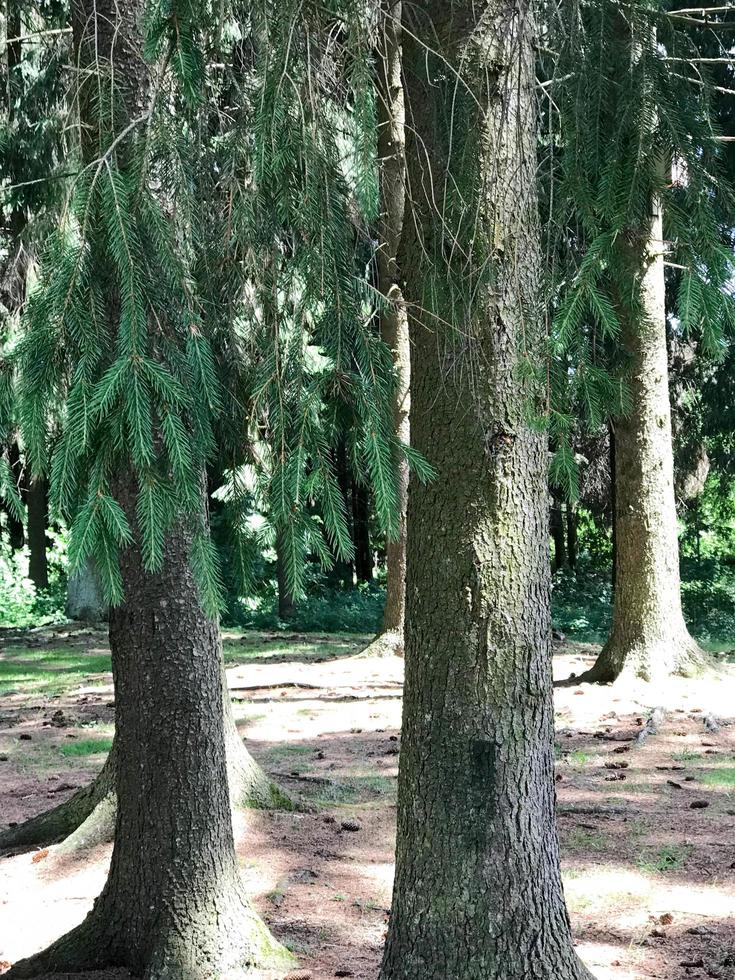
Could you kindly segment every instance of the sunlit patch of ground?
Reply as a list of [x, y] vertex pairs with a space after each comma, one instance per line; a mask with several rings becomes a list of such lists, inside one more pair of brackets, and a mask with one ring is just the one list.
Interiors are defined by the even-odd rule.
[[[599, 980], [679, 980], [710, 977], [735, 980], [735, 724], [711, 733], [703, 722], [708, 713], [727, 719], [735, 715], [733, 670], [713, 676], [655, 687], [628, 681], [610, 688], [570, 687], [556, 691], [557, 783], [565, 885], [578, 951]], [[236, 720], [249, 749], [276, 780], [311, 803], [312, 811], [300, 813], [244, 813], [237, 821], [238, 852], [246, 882], [263, 916], [316, 980], [347, 970], [358, 980], [375, 980], [390, 908], [403, 663], [399, 658], [353, 657], [367, 638], [226, 633], [225, 652]], [[18, 820], [65, 798], [101, 767], [112, 732], [114, 706], [104, 636], [94, 632], [64, 635], [63, 631], [29, 643], [9, 643], [0, 653], [0, 795], [0, 820]], [[82, 919], [103, 883], [111, 848], [103, 847], [79, 860], [60, 859], [55, 853], [18, 855], [0, 861], [0, 960], [11, 961], [42, 946]], [[555, 667], [559, 677], [583, 670], [596, 648], [569, 646], [558, 652]], [[652, 709], [659, 704], [668, 711], [660, 732], [639, 745], [636, 739]]]

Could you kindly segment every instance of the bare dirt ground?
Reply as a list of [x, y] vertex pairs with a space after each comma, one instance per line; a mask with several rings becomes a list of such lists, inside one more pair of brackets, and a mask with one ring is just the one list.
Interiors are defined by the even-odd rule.
[[[698, 681], [672, 680], [665, 689], [630, 682], [608, 687], [569, 687], [556, 690], [559, 815], [565, 885], [578, 951], [598, 980], [673, 980], [708, 977], [735, 980], [735, 725], [715, 728], [713, 719], [732, 719], [735, 668]], [[361, 638], [225, 634], [225, 651], [238, 725], [249, 749], [277, 781], [314, 802], [313, 813], [242, 813], [236, 827], [239, 857], [253, 900], [275, 934], [297, 954], [304, 979], [321, 980], [338, 976], [375, 980], [390, 907], [403, 661], [351, 656], [365, 643]], [[65, 798], [100, 769], [112, 732], [114, 705], [104, 635], [95, 631], [47, 631], [5, 637], [0, 648], [0, 826], [26, 818]], [[0, 858], [0, 968], [39, 949], [81, 920], [104, 883], [111, 847], [105, 846], [69, 860], [51, 849]], [[566, 643], [555, 656], [556, 677], [580, 672], [597, 650]], [[667, 709], [658, 733], [638, 739], [655, 707]]]

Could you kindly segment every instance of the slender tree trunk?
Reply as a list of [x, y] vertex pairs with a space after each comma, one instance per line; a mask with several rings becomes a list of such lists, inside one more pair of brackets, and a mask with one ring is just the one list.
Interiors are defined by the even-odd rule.
[[568, 563], [571, 569], [576, 569], [578, 550], [577, 519], [576, 506], [572, 501], [568, 501], [566, 505], [566, 525], [567, 547], [567, 557]]
[[554, 554], [553, 571], [558, 571], [567, 564], [566, 547], [566, 540], [564, 530], [564, 526], [562, 504], [561, 498], [556, 494], [552, 494], [552, 500], [550, 510], [550, 529], [551, 535], [554, 545]]
[[660, 201], [654, 199], [645, 252], [642, 258], [641, 302], [646, 315], [645, 323], [624, 321], [622, 342], [630, 361], [630, 381], [632, 410], [628, 416], [615, 420], [615, 585], [612, 632], [593, 668], [577, 680], [611, 682], [625, 670], [649, 681], [673, 673], [690, 675], [702, 670], [709, 660], [689, 634], [681, 610], [679, 554], [673, 473], [673, 457], [666, 335], [664, 252]]
[[368, 489], [353, 478], [352, 483], [353, 540], [355, 556], [355, 573], [358, 582], [371, 582], [373, 577], [373, 564], [369, 531], [369, 494]]
[[31, 482], [27, 494], [27, 534], [29, 553], [29, 576], [38, 590], [48, 589], [48, 574], [47, 547], [46, 533], [48, 524], [48, 504], [47, 483], [43, 478]]
[[[352, 537], [351, 481], [347, 458], [347, 449], [344, 440], [340, 440], [336, 450], [336, 468], [339, 487], [344, 500], [346, 514]], [[354, 564], [352, 560], [338, 559], [335, 563], [334, 574], [341, 583], [351, 588], [354, 582]]]
[[534, 185], [536, 171], [533, 26], [526, 3], [433, 1], [414, 4], [404, 50], [407, 105], [412, 116], [406, 142], [412, 215], [405, 222], [401, 259], [411, 332], [412, 443], [438, 471], [428, 486], [410, 482], [408, 522], [405, 691], [399, 783], [396, 879], [381, 980], [579, 980], [590, 976], [574, 952], [562, 888], [554, 810], [553, 702], [551, 680], [546, 439], [526, 424], [526, 393], [517, 377], [518, 345], [533, 343], [538, 330], [538, 232]]
[[289, 588], [285, 562], [283, 543], [281, 535], [277, 535], [276, 546], [276, 563], [278, 594], [278, 614], [280, 620], [287, 621], [293, 619], [295, 612], [295, 602], [293, 594]]
[[[383, 0], [383, 28], [380, 35], [382, 42], [378, 57], [378, 109], [379, 113], [378, 150], [380, 165], [381, 211], [379, 230], [378, 270], [380, 291], [390, 304], [381, 314], [381, 337], [392, 351], [398, 380], [394, 396], [394, 423], [397, 436], [404, 443], [410, 443], [410, 351], [407, 313], [401, 287], [397, 253], [400, 245], [405, 205], [405, 113], [402, 76], [401, 36], [402, 0]], [[402, 651], [405, 608], [406, 519], [409, 476], [408, 463], [401, 461], [398, 482], [399, 532], [395, 540], [388, 540], [386, 547], [387, 584], [383, 632], [396, 634]]]
[[611, 585], [614, 593], [616, 583], [617, 545], [617, 527], [616, 502], [617, 498], [616, 487], [616, 476], [615, 478], [616, 466], [615, 462], [616, 456], [616, 445], [615, 424], [611, 421], [609, 424], [609, 443], [610, 451], [609, 455], [610, 477], [611, 534], [612, 565], [611, 574]]
[[[9, 543], [12, 550], [16, 551], [23, 548], [25, 541], [25, 536], [23, 523], [17, 519], [11, 511], [6, 510]], [[9, 448], [9, 462], [12, 472], [19, 478], [19, 484], [22, 470], [22, 462], [19, 449], [17, 443], [13, 442]]]

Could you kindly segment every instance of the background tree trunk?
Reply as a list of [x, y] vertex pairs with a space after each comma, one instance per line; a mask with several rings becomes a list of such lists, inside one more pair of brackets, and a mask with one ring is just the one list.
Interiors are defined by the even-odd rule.
[[370, 545], [369, 522], [369, 490], [353, 477], [351, 489], [353, 524], [352, 528], [353, 534], [355, 574], [358, 582], [371, 582], [373, 577], [373, 558]]
[[[401, 239], [405, 205], [405, 113], [402, 76], [401, 36], [402, 0], [384, 0], [380, 49], [378, 53], [378, 155], [380, 163], [381, 212], [379, 226], [378, 272], [380, 292], [391, 304], [381, 312], [381, 337], [392, 351], [398, 380], [394, 396], [394, 423], [397, 436], [404, 443], [410, 443], [410, 351], [407, 313], [403, 299], [397, 255]], [[383, 632], [397, 634], [401, 651], [405, 611], [406, 515], [408, 496], [409, 471], [407, 462], [400, 461], [398, 483], [399, 533], [395, 540], [388, 540], [386, 546], [387, 587], [383, 624]]]
[[103, 596], [98, 573], [94, 561], [90, 558], [76, 574], [70, 576], [67, 583], [67, 595], [65, 607], [65, 613], [68, 619], [84, 622], [100, 622], [107, 619], [109, 611], [107, 603]]
[[616, 504], [617, 497], [615, 477], [616, 467], [615, 460], [616, 456], [615, 441], [615, 425], [611, 420], [608, 427], [609, 437], [610, 495], [611, 521], [611, 551], [612, 555], [611, 584], [614, 593], [616, 582], [617, 550], [617, 527]]
[[566, 512], [567, 560], [570, 568], [575, 569], [577, 564], [578, 548], [577, 519], [576, 506], [572, 501], [568, 501], [566, 505]]
[[554, 546], [554, 552], [553, 569], [555, 572], [566, 566], [567, 562], [566, 547], [566, 541], [564, 529], [563, 508], [561, 497], [556, 493], [552, 493], [552, 500], [550, 510], [550, 531]]
[[654, 199], [642, 262], [641, 301], [647, 319], [643, 322], [624, 321], [622, 341], [630, 363], [631, 414], [615, 420], [614, 460], [615, 514], [615, 584], [612, 633], [592, 669], [578, 679], [605, 682], [613, 681], [625, 669], [646, 680], [674, 673], [689, 675], [703, 669], [709, 659], [690, 636], [684, 621], [681, 604], [678, 537], [673, 474], [673, 455], [667, 356], [663, 233], [660, 201]]
[[280, 620], [287, 621], [293, 619], [295, 612], [295, 602], [293, 594], [289, 588], [285, 560], [282, 535], [278, 534], [276, 538], [276, 562], [278, 597], [278, 614]]
[[[9, 508], [6, 512], [6, 516], [8, 532], [8, 538], [11, 549], [15, 551], [22, 549], [25, 542], [25, 536], [23, 523], [16, 518]], [[11, 469], [18, 479], [20, 485], [22, 470], [22, 462], [17, 443], [13, 442], [10, 446], [8, 456]]]
[[48, 589], [48, 574], [47, 547], [46, 533], [48, 524], [48, 487], [45, 479], [38, 479], [31, 482], [28, 488], [27, 499], [27, 540], [29, 551], [29, 576], [38, 590]]
[[577, 980], [590, 977], [574, 952], [562, 890], [554, 810], [553, 708], [551, 683], [546, 439], [524, 422], [525, 393], [515, 376], [521, 332], [533, 343], [538, 313], [538, 233], [534, 185], [536, 173], [533, 26], [526, 4], [434, 1], [414, 5], [404, 50], [406, 102], [411, 114], [407, 154], [412, 214], [405, 224], [401, 260], [411, 329], [412, 441], [438, 472], [426, 487], [413, 480], [409, 490], [406, 628], [406, 672], [399, 784], [396, 880], [381, 980], [514, 980], [525, 977]]

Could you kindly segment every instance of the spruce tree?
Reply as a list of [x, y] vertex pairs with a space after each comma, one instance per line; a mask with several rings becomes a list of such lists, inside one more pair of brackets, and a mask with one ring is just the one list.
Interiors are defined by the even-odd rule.
[[523, 383], [522, 360], [540, 356], [541, 325], [539, 231], [536, 196], [536, 115], [533, 17], [527, 3], [425, 0], [404, 10], [404, 75], [406, 84], [408, 207], [400, 253], [411, 339], [411, 439], [438, 475], [424, 487], [413, 480], [409, 488], [404, 708], [399, 778], [396, 878], [381, 980], [508, 980], [523, 977], [588, 980], [590, 975], [574, 952], [562, 888], [554, 813], [553, 701], [551, 684], [546, 435], [529, 420], [534, 413], [535, 387]]
[[85, 922], [41, 953], [15, 965], [11, 977], [119, 965], [148, 977], [202, 977], [286, 963], [290, 956], [270, 937], [245, 899], [234, 849], [227, 784], [223, 679], [203, 492], [204, 461], [215, 389], [208, 347], [199, 330], [177, 252], [187, 233], [168, 196], [171, 160], [161, 143], [151, 155], [149, 142], [172, 137], [165, 129], [173, 97], [161, 95], [171, 73], [192, 98], [196, 72], [194, 8], [154, 7], [145, 23], [142, 0], [78, 2], [73, 7], [75, 52], [82, 79], [78, 91], [82, 132], [82, 164], [69, 212], [52, 247], [53, 264], [42, 287], [31, 299], [28, 335], [19, 357], [25, 429], [32, 458], [43, 469], [48, 388], [60, 391], [59, 378], [49, 378], [55, 352], [67, 338], [81, 350], [66, 398], [66, 424], [52, 461], [52, 486], [61, 500], [87, 486], [72, 529], [72, 561], [78, 565], [93, 554], [101, 568], [112, 603], [110, 635], [116, 695], [116, 789], [118, 805], [112, 866], [105, 888]]
[[575, 496], [569, 436], [577, 409], [597, 428], [613, 418], [615, 457], [615, 598], [613, 631], [595, 666], [583, 679], [611, 681], [625, 668], [644, 678], [702, 670], [708, 659], [687, 632], [681, 609], [667, 358], [666, 276], [676, 281], [676, 329], [699, 338], [702, 355], [719, 360], [735, 320], [731, 293], [732, 261], [726, 230], [732, 225], [732, 196], [722, 162], [723, 149], [713, 111], [713, 91], [689, 21], [660, 4], [632, 3], [623, 13], [614, 2], [590, 4], [565, 3], [549, 18], [547, 40], [555, 55], [543, 87], [548, 96], [545, 131], [545, 206], [551, 301], [558, 309], [551, 327], [551, 427], [559, 448], [552, 473]]

